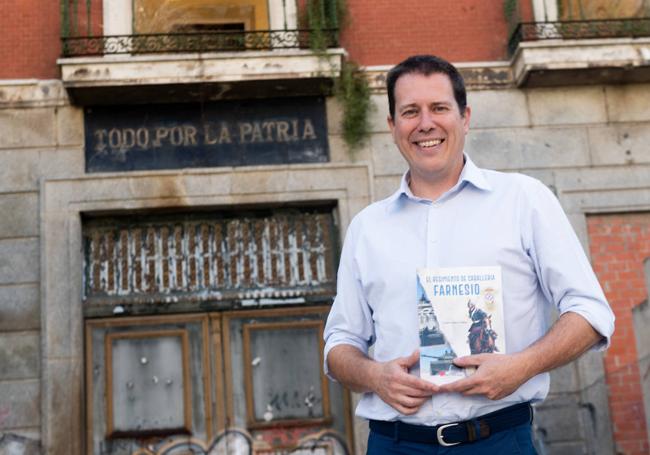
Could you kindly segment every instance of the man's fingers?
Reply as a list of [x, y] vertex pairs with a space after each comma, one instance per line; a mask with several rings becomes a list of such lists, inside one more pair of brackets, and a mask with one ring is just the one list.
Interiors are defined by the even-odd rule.
[[420, 356], [419, 349], [417, 349], [412, 353], [406, 357], [401, 358], [399, 363], [403, 366], [407, 367], [408, 368], [416, 364], [419, 360]]
[[397, 410], [403, 414], [409, 415], [417, 412], [421, 406], [426, 400], [426, 398], [403, 397], [400, 401], [395, 403], [394, 406]]
[[409, 356], [401, 357], [392, 361], [385, 363], [383, 367], [379, 378], [377, 392], [382, 399], [401, 413], [410, 415], [415, 413], [433, 394], [438, 392], [439, 386], [429, 382], [409, 373], [409, 369], [418, 362], [420, 357], [419, 350], [415, 350]]
[[470, 376], [470, 377], [457, 381], [453, 383], [449, 384], [449, 392], [455, 392], [465, 394], [472, 394], [485, 392], [484, 391], [486, 384], [485, 378], [478, 376]]
[[404, 386], [427, 393], [430, 395], [438, 392], [439, 386], [427, 381], [412, 375], [406, 375], [401, 382]]
[[485, 379], [470, 377], [442, 386], [439, 391], [449, 393], [459, 393], [466, 396], [471, 395], [482, 395], [491, 400], [501, 399], [508, 395], [508, 394], [503, 391], [503, 388], [498, 385], [487, 383]]
[[421, 397], [405, 396], [402, 400], [401, 404], [407, 407], [414, 407], [418, 408], [425, 402], [427, 398]]
[[454, 364], [459, 367], [478, 367], [486, 360], [486, 356], [495, 355], [499, 354], [477, 354], [475, 355], [466, 356], [462, 357], [458, 357], [453, 360]]
[[401, 414], [408, 415], [414, 414], [418, 411], [419, 407], [407, 407], [397, 404], [396, 403], [393, 407], [398, 410]]
[[427, 398], [431, 396], [433, 392], [428, 388], [413, 387], [407, 384], [400, 384], [395, 386], [396, 391], [401, 394], [410, 396], [414, 397], [418, 397]]
[[462, 393], [464, 394], [471, 390], [475, 388], [479, 385], [477, 381], [474, 377], [469, 377], [447, 384], [441, 386], [440, 389], [441, 392], [450, 393]]
[[400, 366], [400, 368], [396, 368], [391, 371], [391, 376], [389, 380], [391, 384], [400, 384], [429, 393], [429, 395], [438, 391], [438, 386], [417, 376], [408, 373], [408, 362], [416, 363], [419, 358], [419, 351], [415, 350], [410, 356], [400, 358], [393, 362]]

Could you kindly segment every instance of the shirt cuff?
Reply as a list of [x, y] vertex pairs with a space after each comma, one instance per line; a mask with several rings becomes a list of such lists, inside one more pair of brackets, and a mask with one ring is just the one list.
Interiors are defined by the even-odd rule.
[[614, 316], [608, 306], [607, 309], [601, 309], [601, 311], [586, 311], [581, 308], [571, 308], [561, 313], [573, 312], [583, 317], [602, 338], [593, 346], [589, 349], [595, 351], [604, 351], [611, 345], [611, 339], [614, 329]]

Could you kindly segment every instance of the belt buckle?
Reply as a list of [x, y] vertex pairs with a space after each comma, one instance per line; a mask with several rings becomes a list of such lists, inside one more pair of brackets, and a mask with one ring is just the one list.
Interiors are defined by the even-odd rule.
[[451, 443], [445, 442], [443, 436], [442, 431], [449, 427], [456, 426], [460, 425], [457, 423], [449, 423], [451, 424], [446, 424], [439, 426], [436, 432], [437, 440], [437, 441], [441, 446], [448, 447], [454, 446], [459, 444], [462, 442], [457, 442]]

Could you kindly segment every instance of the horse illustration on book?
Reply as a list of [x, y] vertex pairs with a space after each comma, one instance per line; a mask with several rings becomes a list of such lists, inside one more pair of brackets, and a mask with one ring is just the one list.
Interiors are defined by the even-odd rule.
[[468, 340], [471, 354], [492, 353], [499, 351], [496, 344], [497, 333], [492, 329], [491, 316], [481, 309], [476, 306], [470, 299], [467, 304], [469, 316], [472, 322], [468, 330]]

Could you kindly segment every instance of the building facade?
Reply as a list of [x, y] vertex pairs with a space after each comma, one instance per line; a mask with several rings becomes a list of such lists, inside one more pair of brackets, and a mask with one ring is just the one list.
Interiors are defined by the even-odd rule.
[[[335, 292], [336, 264], [347, 224], [363, 207], [394, 192], [406, 167], [388, 132], [385, 71], [408, 55], [432, 52], [454, 62], [465, 75], [472, 116], [466, 151], [479, 166], [536, 176], [557, 194], [589, 256], [617, 317], [617, 329], [607, 353], [592, 352], [553, 373], [549, 398], [535, 407], [535, 435], [540, 454], [640, 454], [648, 452], [650, 389], [647, 336], [650, 241], [650, 25], [648, 1], [522, 0], [405, 1], [224, 0], [9, 0], [0, 17], [0, 202], [4, 215], [0, 221], [0, 454], [38, 454], [314, 453], [363, 454], [368, 429], [352, 415], [356, 397], [322, 376], [322, 327]], [[370, 89], [369, 133], [360, 147], [351, 149], [344, 139], [345, 102], [335, 96], [347, 60], [360, 64]]]

